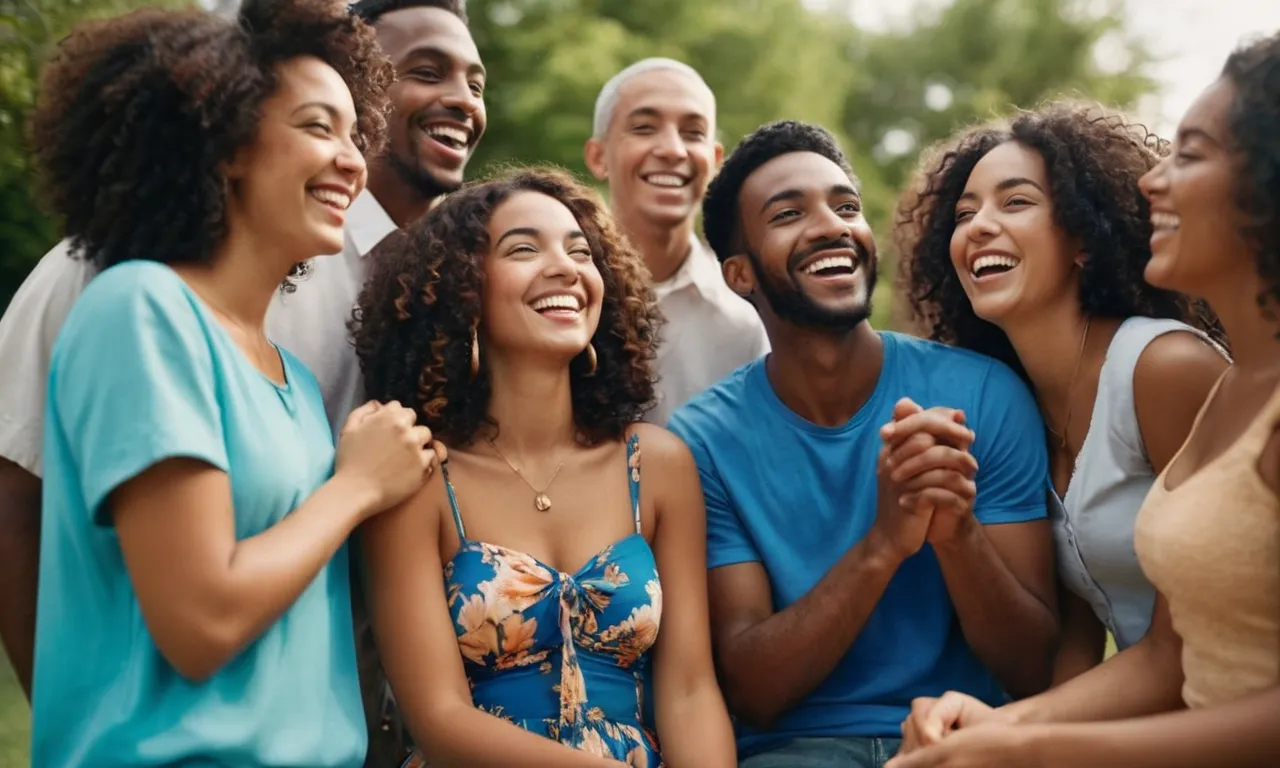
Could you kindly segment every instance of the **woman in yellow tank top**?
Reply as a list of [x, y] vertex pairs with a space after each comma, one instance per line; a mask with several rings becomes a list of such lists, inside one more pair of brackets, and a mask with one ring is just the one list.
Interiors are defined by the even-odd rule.
[[997, 709], [952, 691], [939, 699], [918, 700], [904, 726], [904, 746], [889, 768], [1019, 766], [1280, 766], [1280, 457], [1280, 33], [1239, 50], [1229, 58], [1222, 73], [1182, 118], [1172, 154], [1144, 177], [1141, 186], [1152, 208], [1152, 258], [1144, 274], [1150, 284], [1204, 297], [1221, 320], [1235, 354], [1235, 365], [1220, 378], [1184, 445], [1155, 482], [1138, 517], [1134, 542], [1142, 567], [1160, 594], [1147, 638], [1056, 690]]

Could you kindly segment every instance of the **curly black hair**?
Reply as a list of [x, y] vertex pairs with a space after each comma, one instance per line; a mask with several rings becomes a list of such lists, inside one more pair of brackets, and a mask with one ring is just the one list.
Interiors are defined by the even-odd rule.
[[1122, 318], [1141, 316], [1179, 319], [1223, 340], [1216, 318], [1202, 302], [1151, 286], [1142, 277], [1151, 256], [1149, 206], [1138, 185], [1139, 179], [1168, 153], [1168, 143], [1122, 115], [1096, 106], [1066, 102], [1051, 102], [1038, 109], [1019, 112], [1010, 119], [974, 127], [924, 153], [918, 176], [901, 199], [894, 233], [911, 309], [929, 328], [932, 339], [981, 352], [1006, 363], [1025, 378], [1025, 372], [1004, 331], [975, 314], [950, 259], [950, 242], [956, 225], [953, 211], [976, 164], [994, 148], [1011, 140], [1035, 151], [1043, 158], [1049, 177], [1054, 222], [1065, 233], [1080, 240], [1086, 259], [1081, 270], [1079, 297], [1083, 311], [1091, 315]]
[[1235, 198], [1238, 205], [1248, 218], [1245, 234], [1257, 248], [1256, 260], [1258, 273], [1265, 283], [1264, 291], [1258, 298], [1259, 306], [1273, 318], [1275, 305], [1280, 303], [1280, 32], [1240, 48], [1229, 56], [1221, 74], [1236, 87], [1228, 115], [1232, 148], [1239, 158]]
[[721, 168], [709, 185], [702, 206], [704, 236], [721, 263], [734, 254], [738, 246], [738, 207], [740, 191], [747, 178], [761, 166], [780, 155], [796, 152], [812, 152], [827, 158], [839, 166], [857, 187], [858, 181], [848, 160], [830, 133], [822, 127], [791, 120], [767, 123], [744, 138], [725, 159]]
[[351, 91], [357, 114], [356, 143], [366, 153], [378, 152], [385, 139], [386, 90], [393, 78], [392, 66], [378, 48], [372, 28], [328, 0], [247, 0], [234, 22], [204, 11], [145, 8], [120, 17], [82, 24], [64, 40], [44, 71], [39, 98], [30, 125], [35, 154], [50, 207], [63, 218], [74, 252], [103, 269], [129, 259], [144, 258], [170, 263], [207, 261], [226, 236], [226, 181], [221, 169], [255, 139], [262, 103], [277, 89], [277, 64], [301, 56], [315, 56], [336, 69]]
[[408, 8], [424, 7], [429, 8], [438, 8], [456, 16], [465, 24], [469, 23], [464, 0], [359, 0], [349, 6], [350, 12], [370, 23], [374, 23], [384, 14]]
[[562, 170], [547, 168], [509, 169], [488, 180], [469, 184], [446, 197], [429, 215], [379, 244], [369, 255], [375, 268], [362, 291], [350, 326], [369, 398], [384, 401], [396, 400], [415, 410], [432, 431], [448, 442], [469, 445], [483, 426], [494, 426], [487, 415], [491, 390], [482, 353], [479, 375], [470, 381], [472, 339], [481, 322], [485, 256], [489, 248], [487, 224], [494, 210], [511, 196], [529, 190], [557, 199], [572, 212], [586, 236], [604, 287], [599, 325], [592, 340], [598, 363], [593, 375], [583, 354], [575, 358], [570, 367], [574, 419], [581, 436], [592, 442], [618, 438], [652, 406], [655, 391], [652, 367], [660, 319], [647, 267], [616, 226], [598, 195]]

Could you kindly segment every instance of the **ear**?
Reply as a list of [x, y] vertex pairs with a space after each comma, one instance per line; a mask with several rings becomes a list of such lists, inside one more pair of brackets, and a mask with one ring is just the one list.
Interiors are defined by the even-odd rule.
[[714, 146], [714, 151], [713, 174], [718, 171], [722, 165], [724, 154], [724, 147], [721, 142], [717, 141]]
[[756, 290], [756, 277], [754, 269], [750, 261], [745, 254], [735, 254], [726, 259], [722, 265], [722, 273], [726, 283], [735, 293], [744, 298], [751, 296]]
[[598, 181], [607, 181], [608, 171], [605, 159], [605, 148], [603, 143], [595, 138], [589, 138], [584, 147], [584, 158], [585, 164], [588, 169]]
[[235, 152], [234, 156], [220, 167], [220, 171], [228, 183], [235, 182], [243, 178], [251, 161], [245, 148], [242, 147]]

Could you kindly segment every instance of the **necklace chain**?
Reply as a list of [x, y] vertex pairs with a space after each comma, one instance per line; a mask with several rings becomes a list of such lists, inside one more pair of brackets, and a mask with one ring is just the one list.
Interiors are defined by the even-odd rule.
[[1066, 410], [1062, 433], [1059, 433], [1051, 427], [1047, 427], [1052, 435], [1058, 438], [1061, 448], [1067, 448], [1067, 436], [1071, 421], [1075, 386], [1082, 362], [1091, 324], [1091, 315], [1086, 320], [1077, 356], [1077, 360], [1069, 384], [1067, 397]]
[[554, 481], [565, 464], [564, 459], [560, 462], [542, 489], [537, 488], [497, 447], [493, 440], [486, 437], [485, 440], [498, 457], [502, 459], [515, 474], [535, 493], [534, 506], [537, 511], [545, 512], [551, 509], [551, 501], [546, 492]]

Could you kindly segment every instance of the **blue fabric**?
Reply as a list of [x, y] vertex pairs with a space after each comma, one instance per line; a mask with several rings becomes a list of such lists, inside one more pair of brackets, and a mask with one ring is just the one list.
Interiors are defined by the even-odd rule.
[[327, 480], [333, 470], [334, 444], [317, 382], [301, 362], [282, 350], [287, 383], [279, 387], [254, 367], [175, 272], [158, 263], [138, 261], [111, 267], [91, 282], [70, 313], [53, 351], [46, 421], [44, 496], [33, 700], [33, 767], [40, 768], [137, 766], [361, 766], [367, 741], [356, 671], [345, 546], [298, 599], [262, 636], [204, 682], [192, 684], [165, 661], [148, 633], [106, 503], [113, 489], [167, 458], [192, 457], [230, 474], [237, 538], [255, 536], [279, 522]]
[[[875, 468], [881, 441], [877, 430], [891, 419], [894, 403], [906, 396], [924, 407], [945, 406], [963, 409], [976, 436], [972, 451], [979, 465], [975, 516], [986, 525], [1044, 519], [1047, 461], [1042, 420], [1029, 391], [1011, 370], [990, 358], [903, 335], [883, 332], [884, 364], [876, 389], [860, 410], [843, 426], [825, 429], [804, 420], [779, 401], [768, 380], [764, 359], [748, 364], [677, 411], [668, 427], [687, 442], [697, 462], [707, 505], [709, 569], [747, 562], [761, 562], [771, 578], [775, 608], [782, 611], [810, 591], [847, 550], [863, 538], [875, 520], [877, 491]], [[764, 734], [740, 725], [739, 738], [744, 755], [792, 737], [821, 736], [897, 737], [912, 698], [956, 688], [994, 704], [1004, 700], [1001, 688], [966, 646], [934, 553], [927, 547], [901, 565], [858, 638], [830, 677]]]

